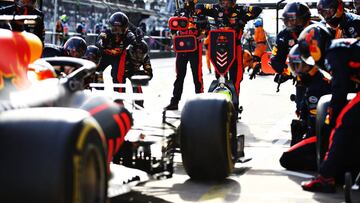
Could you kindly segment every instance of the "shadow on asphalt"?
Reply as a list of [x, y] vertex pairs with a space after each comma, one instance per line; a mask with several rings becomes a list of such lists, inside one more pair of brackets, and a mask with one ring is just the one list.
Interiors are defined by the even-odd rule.
[[122, 195], [112, 198], [111, 198], [109, 202], [112, 203], [170, 203], [170, 202], [154, 196], [150, 196], [142, 194], [141, 192], [133, 191], [132, 192]]

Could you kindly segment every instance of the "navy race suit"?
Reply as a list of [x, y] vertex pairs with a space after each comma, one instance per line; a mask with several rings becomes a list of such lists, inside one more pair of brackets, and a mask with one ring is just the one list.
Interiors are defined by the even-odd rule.
[[[327, 52], [325, 65], [327, 69], [331, 71], [332, 77], [331, 86], [332, 98], [330, 102], [330, 109], [332, 109], [332, 120], [334, 120], [335, 126], [331, 133], [329, 141], [329, 149], [320, 168], [320, 174], [326, 177], [336, 177], [339, 175], [343, 177], [344, 171], [359, 171], [360, 167], [360, 160], [356, 155], [360, 154], [360, 150], [359, 146], [360, 142], [360, 138], [359, 134], [360, 130], [360, 92], [358, 86], [360, 82], [360, 40], [350, 39], [341, 39], [337, 40], [333, 40], [331, 45]], [[351, 92], [355, 92], [357, 93], [356, 97], [349, 102], [347, 102], [347, 94]]]
[[[284, 73], [287, 68], [287, 66], [286, 62], [288, 54], [290, 50], [294, 45], [298, 43], [297, 39], [300, 33], [293, 32], [285, 28], [277, 35], [276, 41], [276, 45], [273, 47], [271, 59], [271, 65], [274, 70], [280, 75]], [[299, 111], [300, 113], [301, 103], [302, 102], [305, 92], [305, 88], [303, 84], [298, 80], [297, 79], [296, 88], [296, 97], [295, 101], [296, 105], [296, 109], [297, 115]], [[290, 80], [290, 75], [289, 78]]]
[[276, 40], [276, 45], [273, 47], [271, 59], [271, 65], [274, 70], [279, 74], [283, 73], [287, 66], [286, 62], [288, 54], [291, 48], [296, 44], [297, 44], [297, 39], [299, 35], [299, 33], [292, 32], [287, 29], [284, 29], [278, 33]]
[[330, 80], [323, 75], [318, 69], [319, 68], [315, 67], [304, 77], [300, 78], [305, 87], [305, 93], [303, 99], [301, 103], [300, 114], [300, 119], [306, 121], [308, 127], [308, 131], [305, 136], [307, 137], [315, 136], [315, 129], [316, 119], [317, 111], [316, 113], [317, 104], [321, 96], [328, 94], [330, 94]]
[[342, 32], [342, 37], [345, 38], [355, 38], [360, 37], [360, 16], [352, 13], [344, 13], [344, 14], [341, 19], [339, 24], [339, 28]]
[[[280, 159], [280, 164], [285, 168], [291, 170], [314, 170], [317, 168], [316, 159], [316, 137], [315, 133], [316, 117], [317, 111], [316, 113], [317, 104], [321, 96], [325, 95], [330, 93], [330, 81], [319, 71], [317, 67], [313, 67], [306, 76], [301, 78], [303, 84], [305, 88], [305, 93], [303, 99], [301, 103], [300, 114], [300, 120], [304, 122], [305, 130], [305, 135], [300, 134], [296, 136], [292, 135], [292, 144], [291, 148], [287, 152], [283, 153], [282, 157]], [[300, 135], [302, 137], [296, 137]], [[292, 132], [297, 133], [292, 130]]]
[[360, 52], [360, 41], [350, 42], [355, 40], [345, 39], [332, 40], [333, 41], [327, 53], [325, 63], [326, 69], [329, 69], [332, 76], [331, 85], [332, 98], [330, 102], [330, 115], [334, 124], [336, 117], [347, 103], [347, 94], [353, 92], [357, 92], [359, 89], [360, 78], [359, 74]]
[[[203, 93], [203, 86], [202, 63], [202, 48], [201, 35], [205, 34], [205, 30], [201, 29], [195, 24], [194, 19], [194, 8], [189, 7], [191, 8], [181, 9], [178, 14], [189, 19], [189, 25], [187, 30], [177, 32], [177, 35], [181, 36], [184, 35], [194, 35], [197, 39], [197, 49], [192, 52], [181, 52], [176, 53], [176, 79], [174, 83], [173, 96], [171, 99], [171, 104], [178, 104], [181, 98], [182, 93], [183, 89], [183, 85], [187, 70], [187, 64], [189, 61], [193, 77], [193, 80], [195, 88], [195, 93]], [[171, 32], [174, 33], [174, 31]]]
[[236, 4], [225, 11], [220, 5], [216, 4], [198, 4], [196, 7], [196, 13], [199, 19], [203, 19], [207, 16], [214, 18], [216, 25], [220, 28], [231, 29], [236, 31], [236, 53], [234, 54], [236, 57], [234, 62], [229, 70], [230, 79], [233, 83], [238, 97], [240, 93], [240, 83], [243, 78], [243, 66], [242, 62], [243, 60], [241, 42], [244, 27], [246, 23], [250, 20], [256, 19], [263, 10], [259, 7], [248, 6]]
[[[123, 78], [125, 71], [126, 52], [126, 48], [131, 44], [136, 44], [136, 37], [131, 31], [127, 31], [124, 35], [120, 36], [121, 35], [115, 35], [110, 32], [112, 31], [108, 29], [104, 32], [100, 33], [97, 40], [96, 45], [100, 49], [102, 53], [102, 57], [98, 67], [101, 72], [108, 66], [111, 65], [112, 67], [111, 74], [114, 83], [124, 83]], [[121, 92], [123, 88], [117, 88], [115, 89]]]

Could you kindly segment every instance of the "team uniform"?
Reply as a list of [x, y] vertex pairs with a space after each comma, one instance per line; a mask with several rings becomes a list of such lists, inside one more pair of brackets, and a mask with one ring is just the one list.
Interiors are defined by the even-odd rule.
[[[358, 135], [360, 131], [360, 95], [358, 85], [360, 82], [360, 51], [360, 41], [357, 39], [342, 39], [332, 40], [330, 32], [324, 27], [317, 25], [307, 27], [301, 34], [299, 38], [299, 42], [302, 57], [309, 63], [315, 63], [326, 70], [332, 75], [331, 86], [331, 91], [332, 97], [329, 104], [328, 113], [324, 125], [335, 125], [330, 134], [328, 151], [326, 152], [324, 160], [320, 165], [319, 176], [313, 180], [301, 183], [303, 190], [325, 192], [336, 192], [335, 181], [343, 178], [345, 172], [350, 171], [354, 176], [360, 169], [360, 161], [355, 155], [360, 153], [359, 147], [360, 139]], [[349, 103], [346, 96], [351, 92], [355, 92], [356, 96]], [[315, 45], [310, 48], [309, 43]]]
[[235, 4], [227, 9], [225, 9], [218, 4], [202, 4], [196, 6], [196, 14], [199, 19], [203, 19], [207, 16], [214, 18], [215, 24], [221, 28], [233, 30], [236, 32], [236, 53], [234, 54], [236, 57], [234, 62], [229, 70], [230, 80], [233, 82], [237, 96], [239, 97], [240, 91], [240, 84], [243, 78], [243, 70], [244, 70], [242, 62], [243, 62], [242, 49], [241, 40], [245, 24], [250, 20], [256, 19], [263, 10], [259, 7], [247, 6], [243, 5]]
[[206, 30], [194, 22], [195, 12], [194, 8], [195, 4], [194, 2], [186, 2], [184, 8], [178, 11], [177, 14], [180, 16], [188, 18], [189, 24], [187, 30], [181, 31], [172, 31], [173, 34], [177, 34], [178, 36], [189, 35], [195, 36], [197, 45], [197, 49], [193, 51], [189, 52], [176, 52], [176, 79], [174, 83], [173, 94], [169, 105], [164, 109], [171, 110], [177, 110], [179, 101], [180, 101], [183, 89], [184, 80], [186, 75], [188, 62], [190, 63], [195, 89], [195, 93], [203, 93], [204, 91], [203, 81], [202, 64], [202, 47], [203, 45], [201, 39], [202, 35], [204, 35]]

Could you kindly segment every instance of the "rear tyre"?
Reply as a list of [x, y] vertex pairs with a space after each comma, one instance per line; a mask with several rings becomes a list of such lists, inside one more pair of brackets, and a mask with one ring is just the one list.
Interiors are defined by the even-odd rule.
[[106, 203], [107, 193], [107, 177], [105, 153], [105, 138], [98, 124], [86, 111], [68, 108], [32, 108], [2, 112], [0, 115], [0, 158], [1, 162], [0, 177], [0, 190], [5, 192], [0, 193], [0, 202], [56, 202], [61, 203], [74, 202], [78, 203], [99, 202]]
[[331, 97], [331, 95], [326, 95], [321, 97], [317, 105], [316, 126], [316, 135], [317, 137], [316, 150], [317, 168], [319, 169], [321, 164], [323, 160], [328, 147], [330, 131], [329, 127], [325, 125], [324, 124], [327, 113], [327, 108], [328, 108]]
[[234, 107], [231, 102], [227, 101], [223, 95], [212, 93], [208, 94], [202, 94], [191, 100], [186, 103], [182, 111], [180, 129], [180, 138], [182, 159], [185, 170], [192, 179], [209, 180], [220, 180], [226, 178], [231, 173], [234, 166], [236, 147], [236, 120]]

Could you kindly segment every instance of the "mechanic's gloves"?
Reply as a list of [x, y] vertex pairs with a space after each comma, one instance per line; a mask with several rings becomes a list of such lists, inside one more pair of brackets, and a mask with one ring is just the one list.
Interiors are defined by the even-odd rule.
[[149, 76], [150, 77], [149, 81], [150, 80], [154, 77], [153, 76], [152, 70], [144, 70], [145, 74]]
[[290, 79], [293, 79], [293, 76], [291, 75], [281, 73], [283, 74], [279, 74], [277, 73], [274, 78], [274, 82], [279, 83], [280, 83], [280, 84], [285, 82]]

